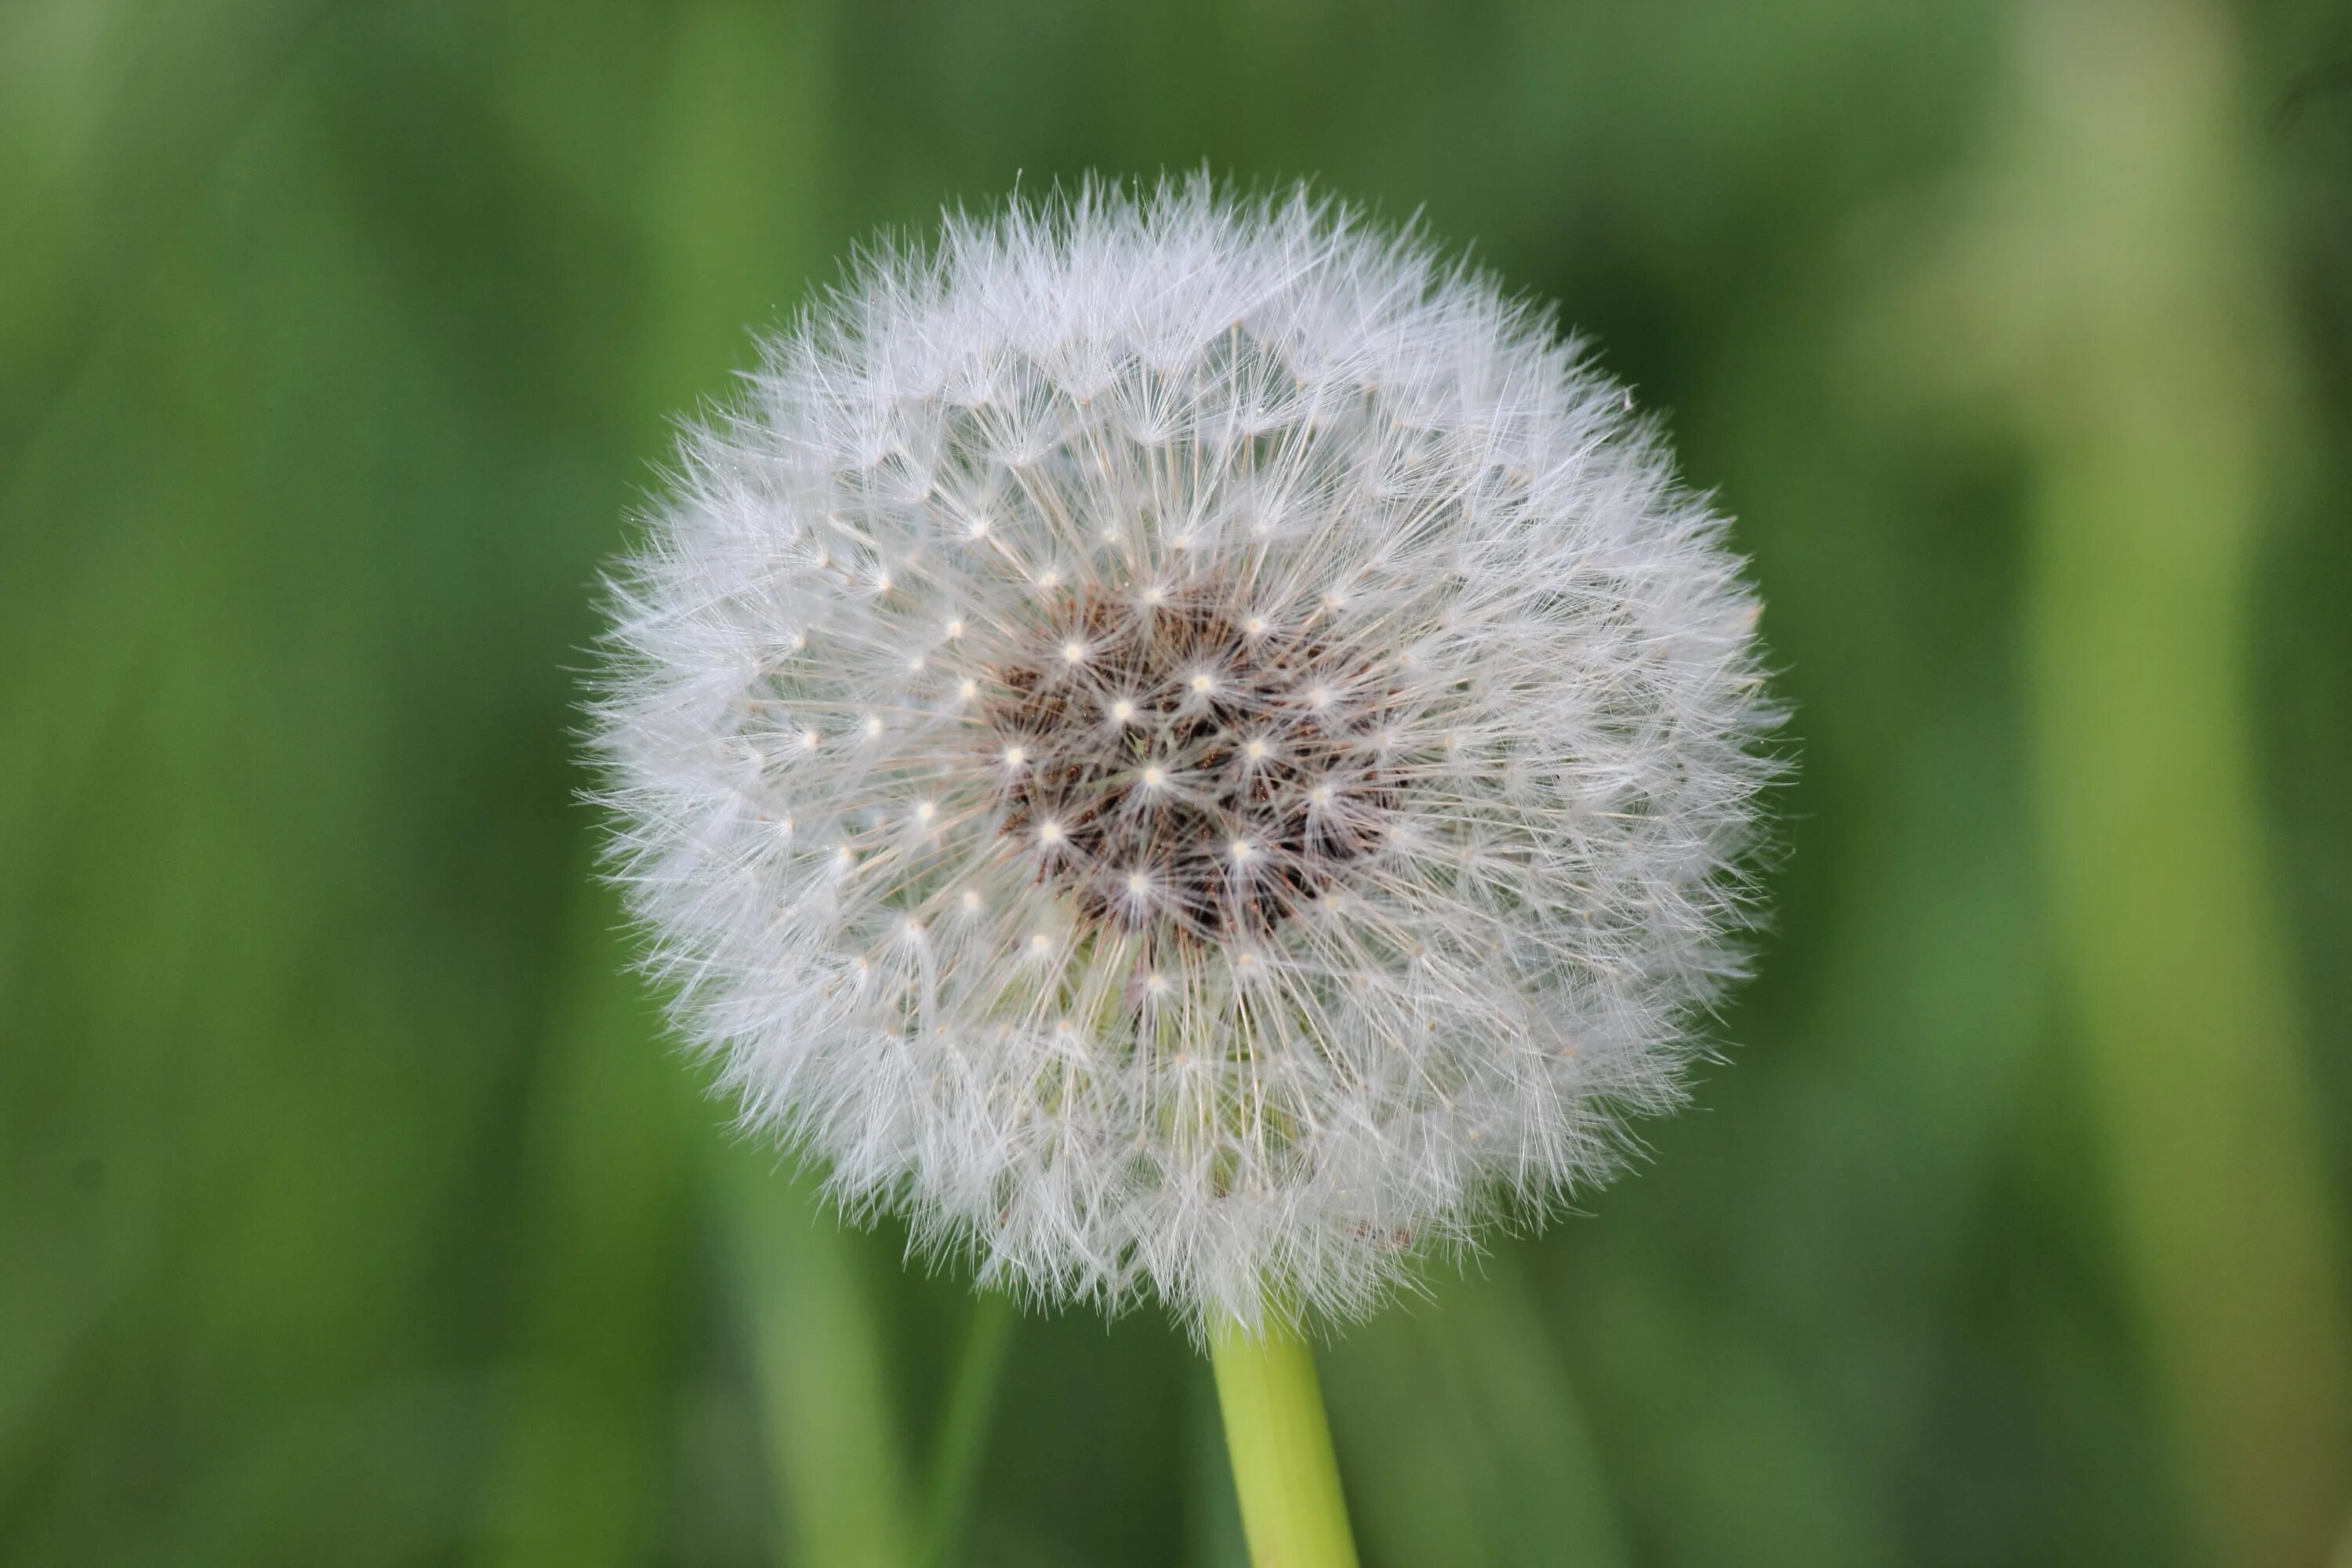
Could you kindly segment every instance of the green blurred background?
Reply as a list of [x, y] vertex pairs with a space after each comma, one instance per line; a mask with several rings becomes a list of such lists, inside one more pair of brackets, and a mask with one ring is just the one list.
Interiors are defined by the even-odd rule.
[[901, 1234], [843, 1232], [770, 1152], [740, 1147], [662, 1037], [596, 886], [576, 728], [596, 575], [654, 489], [677, 411], [713, 396], [860, 237], [1087, 172], [1297, 177], [1429, 226], [1591, 333], [1740, 524], [1802, 765], [1783, 813], [1760, 974], [1714, 1026], [1729, 1049], [1637, 1175], [1328, 1346], [1322, 1370], [1366, 1559], [1372, 1564], [2309, 1564], [2335, 1561], [2352, 1495], [2344, 1237], [2352, 1166], [2352, 26], [2341, 3], [1615, 0], [1085, 5], [1076, 1], [5, 0], [0, 5], [0, 1561], [10, 1564], [1238, 1563], [1240, 1548], [1205, 1366], [1160, 1315], [1014, 1317], [900, 1259]]

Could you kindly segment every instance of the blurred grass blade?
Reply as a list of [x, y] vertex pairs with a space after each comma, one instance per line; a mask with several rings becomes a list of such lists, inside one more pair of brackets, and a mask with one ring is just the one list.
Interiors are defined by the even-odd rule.
[[[13, 489], [25, 456], [110, 336], [123, 330], [146, 274], [167, 250], [170, 237], [214, 193], [214, 180], [268, 104], [304, 64], [304, 57], [342, 7], [333, 0], [226, 0], [205, 7], [152, 6], [135, 18], [108, 18], [121, 33], [109, 71], [91, 71], [67, 100], [79, 108], [103, 99], [103, 113], [58, 117], [93, 127], [78, 136], [61, 126], [53, 130], [67, 159], [12, 158], [0, 180], [0, 499]], [[11, 16], [0, 44], [37, 58], [42, 45], [67, 30], [49, 18]]]
[[710, 1151], [733, 1299], [751, 1350], [763, 1434], [784, 1514], [781, 1540], [792, 1543], [783, 1562], [911, 1568], [918, 1561], [902, 1450], [887, 1379], [877, 1307], [861, 1279], [850, 1238], [804, 1181], [793, 1179], [764, 1141], [730, 1137]]
[[1517, 1263], [1500, 1255], [1485, 1262], [1481, 1277], [1441, 1282], [1433, 1303], [1402, 1302], [1349, 1335], [1326, 1359], [1336, 1434], [1368, 1561], [1466, 1568], [1557, 1562], [1580, 1568], [1623, 1568], [1629, 1562], [1610, 1491], [1568, 1373]]
[[986, 1458], [987, 1442], [1018, 1311], [1011, 1298], [997, 1290], [976, 1295], [940, 1420], [928, 1491], [927, 1540], [923, 1561], [936, 1568], [944, 1568], [959, 1560], [972, 1498]]
[[814, 250], [813, 228], [823, 173], [827, 84], [822, 67], [830, 18], [828, 0], [795, 0], [780, 5], [740, 0], [693, 0], [678, 11], [672, 67], [673, 93], [663, 128], [663, 175], [655, 184], [646, 226], [656, 279], [641, 378], [647, 410], [667, 419], [679, 409], [734, 395], [724, 374], [747, 363], [751, 329], [776, 326], [796, 302], [808, 275], [828, 262]]
[[542, 1060], [530, 1143], [536, 1221], [524, 1228], [534, 1243], [522, 1286], [520, 1368], [493, 1466], [488, 1507], [488, 1560], [503, 1568], [587, 1568], [637, 1561], [660, 1498], [672, 1340], [688, 1214], [690, 1079], [658, 1039], [657, 1016], [629, 965], [617, 900], [583, 874], [571, 950]]
[[2352, 1469], [2352, 1386], [2340, 1252], [2315, 1135], [2315, 1104], [2290, 996], [2287, 922], [2265, 871], [2262, 804], [2252, 775], [2246, 592], [2266, 482], [2295, 426], [2272, 285], [2252, 247], [2246, 161], [2231, 125], [2235, 60], [2221, 15], [2195, 0], [2135, 8], [2077, 3], [2040, 12], [2027, 36], [2036, 129], [2025, 252], [2045, 265], [2023, 282], [2043, 307], [2025, 385], [2034, 457], [2027, 632], [2032, 718], [2044, 838], [2074, 1011], [2108, 1150], [2127, 1267], [2220, 1561], [2250, 1568], [2291, 1568], [2323, 1561], [2340, 1531]]

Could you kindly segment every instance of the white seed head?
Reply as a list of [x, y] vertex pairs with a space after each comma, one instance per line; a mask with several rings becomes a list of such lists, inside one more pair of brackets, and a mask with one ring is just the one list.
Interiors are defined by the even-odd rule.
[[718, 1057], [746, 1118], [819, 1156], [849, 1210], [903, 1209], [920, 1245], [971, 1255], [984, 1279], [1116, 1310], [1155, 1289], [1190, 1322], [1369, 1310], [1419, 1252], [1461, 1248], [1498, 1208], [1536, 1214], [1616, 1167], [1624, 1116], [1677, 1103], [1694, 1015], [1734, 975], [1751, 889], [1738, 872], [1772, 764], [1749, 596], [1718, 518], [1675, 481], [1666, 453], [1543, 315], [1429, 249], [1305, 193], [1245, 203], [1195, 180], [1139, 195], [1102, 188], [948, 224], [936, 247], [879, 252], [768, 352], [747, 397], [685, 438], [674, 494], [614, 586], [613, 658], [595, 720], [619, 828], [613, 855], [690, 1037]]

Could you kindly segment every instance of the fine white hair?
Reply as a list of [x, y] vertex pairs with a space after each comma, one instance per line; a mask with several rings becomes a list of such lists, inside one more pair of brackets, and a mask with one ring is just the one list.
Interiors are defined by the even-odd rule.
[[984, 1281], [1115, 1310], [1153, 1289], [1192, 1326], [1369, 1311], [1419, 1251], [1465, 1247], [1484, 1217], [1538, 1215], [1620, 1162], [1623, 1118], [1678, 1104], [1697, 1014], [1737, 973], [1769, 726], [1749, 595], [1718, 516], [1678, 483], [1656, 433], [1539, 311], [1406, 233], [1302, 189], [1248, 200], [1199, 178], [1138, 192], [1103, 185], [947, 220], [936, 243], [879, 247], [765, 351], [741, 397], [687, 430], [667, 500], [612, 584], [611, 658], [593, 721], [617, 826], [613, 857], [688, 1037], [716, 1058], [748, 1123], [817, 1157], [849, 1212], [902, 1211], [919, 1247], [970, 1256]]

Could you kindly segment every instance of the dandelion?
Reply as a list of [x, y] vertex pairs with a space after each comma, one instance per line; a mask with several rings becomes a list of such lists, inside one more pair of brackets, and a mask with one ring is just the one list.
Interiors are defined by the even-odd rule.
[[1498, 1209], [1535, 1215], [1618, 1163], [1623, 1118], [1677, 1103], [1696, 1010], [1736, 974], [1768, 708], [1752, 636], [1757, 610], [1715, 514], [1677, 484], [1654, 431], [1539, 312], [1405, 236], [1307, 193], [1243, 202], [1198, 179], [1139, 196], [1107, 188], [949, 222], [936, 246], [878, 251], [768, 352], [745, 396], [687, 434], [671, 496], [614, 586], [614, 657], [596, 722], [620, 821], [616, 860], [688, 1033], [719, 1059], [747, 1119], [819, 1157], [848, 1209], [902, 1211], [920, 1246], [971, 1257], [982, 1281], [1114, 1310], [1154, 1293], [1213, 1343], [1369, 1311], [1422, 1253], [1463, 1248]]

